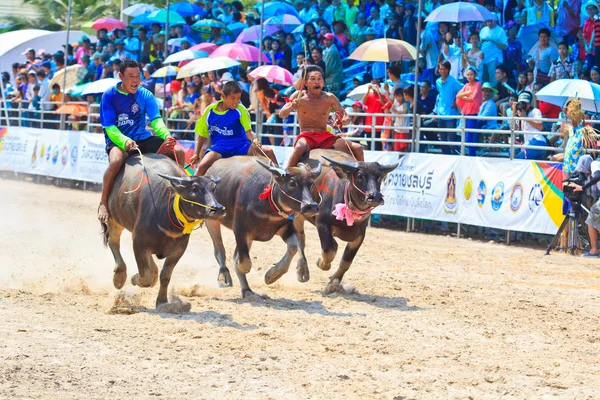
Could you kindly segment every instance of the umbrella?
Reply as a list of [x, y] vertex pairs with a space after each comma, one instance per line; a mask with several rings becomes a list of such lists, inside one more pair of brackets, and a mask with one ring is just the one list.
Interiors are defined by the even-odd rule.
[[227, 26], [222, 22], [217, 20], [211, 19], [204, 19], [194, 23], [191, 27], [192, 29], [197, 30], [201, 30], [201, 28], [214, 28], [227, 29]]
[[174, 3], [169, 6], [169, 10], [177, 12], [180, 15], [184, 17], [193, 16], [197, 15], [204, 14], [204, 10], [200, 7], [194, 4], [185, 1], [183, 2]]
[[[167, 10], [158, 10], [151, 13], [145, 18], [152, 23], [166, 24], [167, 20]], [[185, 25], [186, 21], [177, 12], [168, 10], [168, 15], [169, 25], [173, 26], [176, 25]]]
[[[80, 65], [72, 65], [56, 72], [53, 77], [49, 84], [50, 89], [54, 84], [58, 84], [62, 88], [68, 88], [77, 84], [88, 74], [86, 68]], [[64, 87], [63, 87], [65, 76], [66, 73], [66, 83]]]
[[293, 75], [287, 70], [281, 67], [277, 66], [268, 66], [264, 65], [266, 66], [261, 66], [252, 71], [249, 75], [255, 78], [264, 78], [271, 83], [278, 84], [286, 86], [291, 86], [293, 83]]
[[225, 44], [216, 49], [210, 56], [211, 58], [218, 57], [228, 57], [232, 59], [241, 61], [258, 62], [261, 56], [263, 62], [267, 62], [270, 60], [256, 47], [252, 46], [242, 43], [231, 43], [229, 44]]
[[66, 94], [72, 97], [80, 97], [84, 96], [82, 94], [83, 92], [90, 83], [86, 83], [84, 84], [80, 84], [73, 86], [68, 89], [67, 88]]
[[54, 113], [59, 114], [67, 114], [77, 116], [84, 116], [88, 115], [88, 108], [86, 105], [80, 104], [66, 104], [59, 107], [59, 108], [54, 111]]
[[491, 12], [486, 8], [478, 4], [462, 2], [456, 2], [443, 5], [433, 10], [425, 20], [428, 22], [453, 22], [455, 23], [473, 21], [486, 21], [495, 18]]
[[151, 76], [154, 78], [162, 78], [174, 76], [179, 72], [179, 67], [168, 66], [167, 67], [163, 67], [155, 71]]
[[234, 22], [228, 25], [227, 24], [227, 29], [232, 32], [236, 37], [242, 31], [247, 28], [248, 28], [248, 25], [242, 22]]
[[537, 92], [536, 99], [545, 102], [553, 104], [562, 107], [571, 98], [576, 98], [580, 100], [583, 110], [597, 113], [600, 108], [600, 85], [588, 81], [577, 79], [561, 79], [552, 82]]
[[417, 57], [417, 52], [414, 46], [404, 41], [384, 38], [385, 39], [378, 39], [366, 42], [359, 46], [349, 57], [349, 58], [362, 61], [378, 61], [387, 62], [407, 60], [413, 60]]
[[127, 15], [131, 17], [136, 17], [142, 14], [146, 13], [150, 13], [155, 11], [159, 9], [159, 8], [153, 5], [149, 4], [140, 3], [128, 7], [123, 10], [123, 14]]
[[207, 43], [203, 43], [197, 44], [189, 48], [191, 49], [188, 50], [192, 50], [203, 51], [209, 54], [210, 54], [218, 47], [216, 44], [205, 42]]
[[173, 38], [168, 40], [167, 44], [171, 46], [180, 47], [181, 47], [182, 43], [186, 41], [191, 45], [195, 45], [197, 43], [192, 40], [189, 38], [186, 37], [182, 38]]
[[178, 63], [181, 61], [197, 59], [201, 58], [205, 58], [209, 56], [209, 54], [203, 51], [191, 50], [183, 50], [176, 53], [170, 55], [164, 60], [164, 64]]
[[521, 27], [517, 35], [517, 39], [521, 42], [524, 52], [529, 52], [528, 49], [532, 49], [538, 41], [538, 34], [540, 29], [545, 28], [549, 29], [551, 33], [550, 41], [556, 43], [560, 43], [561, 39], [558, 35], [557, 31], [542, 24], [536, 24], [534, 25], [525, 25]]
[[195, 60], [181, 68], [181, 69], [177, 75], [177, 79], [181, 79], [187, 77], [197, 75], [211, 71], [215, 71], [229, 68], [240, 65], [240, 63], [227, 57], [218, 57], [214, 58], [201, 59]]
[[372, 84], [368, 83], [359, 86], [354, 89], [349, 93], [345, 96], [348, 98], [359, 101], [362, 100], [362, 99], [367, 92], [369, 87]]
[[296, 17], [293, 15], [285, 14], [283, 15], [278, 15], [267, 19], [264, 23], [266, 25], [275, 25], [283, 27], [284, 30], [289, 31], [293, 31], [297, 27], [303, 23]]
[[272, 25], [263, 25], [262, 27], [259, 25], [255, 25], [248, 28], [241, 32], [238, 36], [235, 42], [240, 43], [258, 41], [260, 37], [261, 27], [263, 30], [263, 37], [270, 35], [281, 30], [281, 27]]
[[[287, 14], [299, 17], [297, 10], [290, 4], [286, 3], [282, 1], [281, 2], [277, 1], [266, 3], [264, 5], [264, 18], [268, 18], [274, 16], [282, 15]], [[260, 1], [255, 7], [260, 7]]]
[[89, 94], [98, 94], [103, 93], [107, 90], [117, 85], [120, 81], [119, 79], [111, 78], [106, 78], [90, 83], [82, 93], [82, 96], [85, 96]]
[[[303, 34], [304, 32], [304, 28], [306, 24], [302, 24], [298, 26], [290, 33], [297, 34]], [[312, 24], [315, 29], [317, 28], [314, 23], [311, 22], [310, 24]]]
[[149, 25], [153, 22], [149, 20], [148, 21], [148, 16], [153, 12], [146, 12], [148, 13], [143, 13], [138, 15], [135, 17], [130, 21], [130, 25]]
[[99, 18], [92, 24], [92, 29], [96, 30], [105, 29], [108, 31], [111, 31], [115, 29], [125, 29], [126, 24], [119, 20], [114, 18]]

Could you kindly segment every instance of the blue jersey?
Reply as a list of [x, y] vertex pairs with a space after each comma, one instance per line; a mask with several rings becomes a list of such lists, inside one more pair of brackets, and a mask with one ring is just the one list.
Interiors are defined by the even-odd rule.
[[139, 87], [135, 94], [129, 94], [119, 91], [115, 85], [105, 92], [102, 97], [100, 107], [100, 121], [104, 131], [107, 147], [111, 141], [106, 132], [106, 128], [112, 126], [116, 126], [122, 134], [135, 141], [145, 140], [153, 135], [146, 128], [146, 114], [151, 121], [160, 117], [158, 106], [153, 94], [143, 87]]
[[245, 131], [251, 130], [251, 121], [247, 110], [241, 103], [234, 109], [228, 109], [223, 112], [217, 111], [217, 105], [223, 102], [221, 100], [208, 106], [196, 124], [195, 132], [200, 136], [207, 138], [210, 136], [213, 145], [225, 143], [244, 143], [249, 142]]

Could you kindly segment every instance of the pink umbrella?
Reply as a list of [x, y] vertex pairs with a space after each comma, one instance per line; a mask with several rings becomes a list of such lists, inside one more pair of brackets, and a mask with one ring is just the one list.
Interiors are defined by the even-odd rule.
[[[260, 33], [261, 25], [255, 25], [248, 28], [241, 32], [238, 36], [235, 42], [240, 43], [258, 41], [260, 37]], [[264, 29], [263, 33], [263, 37], [270, 35], [281, 30], [282, 28], [281, 26], [273, 25], [265, 25], [261, 27]]]
[[199, 51], [203, 51], [209, 54], [210, 54], [218, 47], [216, 44], [205, 42], [207, 43], [202, 43], [191, 46], [189, 50]]
[[91, 28], [95, 30], [99, 30], [103, 28], [107, 30], [107, 31], [111, 31], [115, 29], [126, 29], [126, 24], [118, 19], [112, 18], [100, 18], [94, 22]]
[[269, 59], [263, 54], [260, 51], [257, 47], [252, 46], [242, 43], [231, 43], [229, 44], [225, 44], [216, 49], [210, 56], [211, 58], [218, 57], [228, 57], [234, 60], [241, 61], [258, 62], [261, 55], [262, 57], [262, 62], [269, 62]]
[[264, 65], [266, 66], [261, 66], [252, 71], [249, 75], [256, 79], [257, 78], [264, 78], [269, 82], [286, 86], [291, 86], [293, 83], [293, 75], [287, 70], [279, 66], [272, 66]]

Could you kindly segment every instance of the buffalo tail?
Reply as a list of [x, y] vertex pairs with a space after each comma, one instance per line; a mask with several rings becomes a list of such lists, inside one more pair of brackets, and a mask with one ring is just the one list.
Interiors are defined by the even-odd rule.
[[106, 223], [101, 223], [102, 228], [103, 242], [105, 247], [108, 246], [109, 234], [108, 227]]

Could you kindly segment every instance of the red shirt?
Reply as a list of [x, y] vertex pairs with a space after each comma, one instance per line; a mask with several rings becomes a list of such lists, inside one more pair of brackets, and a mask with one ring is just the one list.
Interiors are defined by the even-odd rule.
[[554, 105], [553, 104], [537, 100], [537, 107], [541, 112], [543, 117], [546, 118], [553, 118], [551, 119], [558, 118], [558, 117], [561, 111], [561, 107]]
[[[367, 98], [364, 104], [366, 113], [382, 113], [384, 109], [384, 104], [388, 102], [386, 96], [382, 95], [384, 103], [383, 104], [380, 100], [377, 94], [372, 93], [367, 96]], [[375, 117], [375, 125], [383, 125], [384, 120], [384, 116]], [[373, 117], [369, 115], [365, 117], [365, 125], [371, 125]], [[370, 128], [366, 128], [365, 130], [370, 132]], [[378, 128], [377, 131], [381, 130], [383, 128]]]
[[[585, 43], [590, 44], [594, 30], [594, 18], [588, 18], [585, 22], [583, 28], [583, 36]], [[594, 54], [594, 45], [592, 42], [592, 50], [591, 54]]]

